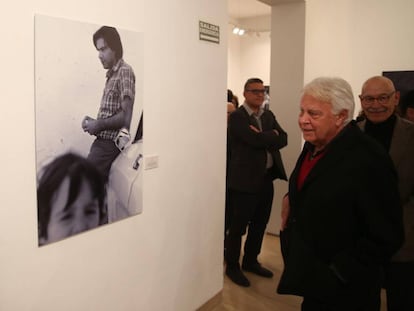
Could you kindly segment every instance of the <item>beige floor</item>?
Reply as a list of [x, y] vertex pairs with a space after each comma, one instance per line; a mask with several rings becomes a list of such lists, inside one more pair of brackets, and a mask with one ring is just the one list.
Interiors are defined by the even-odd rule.
[[[197, 310], [200, 311], [279, 311], [296, 311], [300, 310], [301, 298], [296, 296], [278, 295], [276, 291], [277, 284], [280, 277], [283, 266], [279, 244], [279, 237], [267, 234], [264, 239], [263, 244], [262, 251], [260, 255], [259, 260], [264, 266], [270, 269], [274, 272], [274, 277], [270, 279], [263, 278], [247, 272], [246, 275], [251, 282], [251, 286], [247, 288], [241, 287], [235, 284], [225, 276], [223, 290], [211, 300]], [[383, 306], [380, 311], [384, 311], [387, 309]]]

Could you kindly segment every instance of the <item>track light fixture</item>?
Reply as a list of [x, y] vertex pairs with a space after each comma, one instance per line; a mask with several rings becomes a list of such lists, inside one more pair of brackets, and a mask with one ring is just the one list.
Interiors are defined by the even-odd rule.
[[234, 26], [233, 30], [233, 34], [240, 35], [240, 36], [244, 35], [245, 31], [243, 28], [240, 28], [236, 26]]
[[229, 23], [233, 28], [232, 33], [236, 35], [242, 36], [247, 34], [248, 35], [255, 35], [258, 37], [260, 37], [262, 33], [270, 32], [270, 29], [247, 29], [238, 25], [236, 24], [238, 23], [230, 22]]

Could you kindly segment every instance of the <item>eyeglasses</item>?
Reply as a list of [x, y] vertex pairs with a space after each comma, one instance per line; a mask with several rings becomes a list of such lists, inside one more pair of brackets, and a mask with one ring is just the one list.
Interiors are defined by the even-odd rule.
[[255, 95], [264, 95], [266, 91], [265, 89], [252, 89], [250, 90], [246, 90], [246, 92], [250, 92], [254, 94]]
[[379, 96], [375, 97], [367, 95], [368, 96], [363, 96], [361, 95], [359, 96], [361, 101], [365, 104], [372, 104], [376, 101], [375, 100], [380, 104], [386, 104], [390, 98], [395, 92], [394, 90], [393, 92], [392, 92], [388, 94], [383, 94]]

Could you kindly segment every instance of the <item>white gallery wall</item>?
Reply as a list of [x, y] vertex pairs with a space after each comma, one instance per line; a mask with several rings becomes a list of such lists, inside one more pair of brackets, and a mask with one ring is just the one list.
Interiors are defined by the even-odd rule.
[[249, 31], [243, 36], [236, 35], [232, 33], [233, 27], [230, 23], [228, 26], [228, 74], [227, 78], [228, 88], [232, 90], [234, 94], [238, 96], [240, 104], [243, 102], [243, 87], [246, 80], [252, 77], [259, 77], [264, 81], [265, 85], [269, 85], [270, 81], [270, 66], [271, 36], [270, 34], [271, 20], [270, 16], [260, 16], [252, 18], [239, 19], [236, 23]]
[[[383, 71], [414, 70], [414, 43], [411, 39], [414, 34], [414, 20], [411, 15], [414, 10], [414, 2], [410, 0], [337, 0], [333, 1], [325, 0], [306, 0], [306, 32], [305, 63], [304, 74], [306, 83], [317, 76], [326, 75], [333, 75], [342, 77], [351, 83], [356, 100], [361, 90], [362, 83], [368, 78], [374, 75], [381, 75]], [[358, 105], [357, 112], [360, 106], [357, 100]]]
[[[305, 3], [302, 1], [291, 3], [284, 2], [277, 6], [272, 7], [271, 70], [271, 81], [272, 99], [270, 107], [277, 117], [281, 125], [288, 134], [288, 145], [281, 150], [282, 157], [288, 177], [293, 169], [301, 147], [301, 138], [299, 129], [297, 125], [297, 121], [299, 102], [299, 95], [303, 85], [304, 50], [305, 40]], [[281, 200], [288, 190], [288, 183], [278, 179], [275, 183], [275, 193], [273, 204], [272, 213], [267, 228], [269, 233], [279, 234], [280, 228], [280, 216]]]
[[[18, 0], [3, 6], [1, 12], [2, 61], [3, 74], [1, 78], [3, 111], [0, 115], [1, 138], [2, 142], [0, 183], [3, 190], [0, 199], [0, 310], [17, 311], [36, 310], [194, 310], [220, 291], [223, 285], [223, 244], [226, 121], [225, 94], [227, 87], [227, 7], [225, 1], [215, 0], [145, 1], [141, 0], [87, 1]], [[143, 33], [143, 68], [142, 101], [145, 113], [144, 132], [145, 145], [144, 155], [158, 155], [159, 168], [144, 171], [144, 213], [41, 248], [37, 248], [37, 228], [35, 151], [34, 14], [38, 14], [98, 25], [111, 25], [127, 31]], [[199, 20], [220, 26], [220, 45], [199, 40]], [[80, 48], [74, 44], [65, 51], [70, 58]], [[65, 98], [55, 98], [66, 105]], [[89, 43], [93, 54], [92, 37]]]

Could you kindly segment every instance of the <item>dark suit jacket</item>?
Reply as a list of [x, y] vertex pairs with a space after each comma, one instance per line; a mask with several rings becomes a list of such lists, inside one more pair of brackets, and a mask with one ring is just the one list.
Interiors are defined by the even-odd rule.
[[403, 243], [403, 230], [401, 208], [397, 185], [397, 178], [392, 162], [382, 146], [366, 135], [352, 122], [330, 143], [324, 154], [307, 176], [301, 189], [297, 189], [297, 180], [301, 165], [305, 157], [308, 143], [306, 143], [289, 181], [289, 189], [290, 211], [287, 228], [281, 234], [282, 252], [284, 256], [285, 266], [278, 288], [279, 293], [311, 297], [335, 306], [339, 310], [352, 310], [381, 285], [380, 268]]
[[[278, 123], [274, 115], [271, 111], [267, 110], [261, 115], [262, 132], [258, 133], [252, 130], [249, 126], [254, 125], [257, 129], [256, 121], [251, 117], [243, 106], [241, 106], [229, 116], [228, 134], [230, 145], [230, 155], [228, 166], [228, 188], [245, 192], [258, 192], [262, 183], [264, 177], [267, 172], [266, 166], [267, 150], [272, 156], [274, 164], [270, 171], [271, 177], [274, 179], [279, 178], [287, 181], [286, 173], [284, 168], [279, 150], [287, 145], [287, 134]], [[274, 131], [278, 130], [278, 134]]]
[[[400, 196], [403, 207], [403, 213], [405, 232], [405, 241], [402, 247], [392, 258], [393, 261], [414, 261], [414, 124], [397, 116], [397, 118], [392, 137], [389, 153], [396, 168], [398, 175]], [[365, 121], [358, 123], [361, 129], [365, 129]]]

